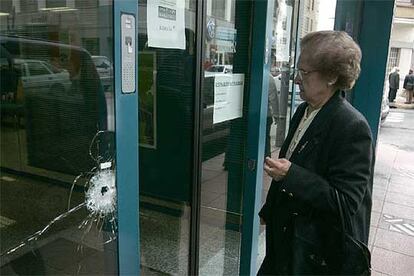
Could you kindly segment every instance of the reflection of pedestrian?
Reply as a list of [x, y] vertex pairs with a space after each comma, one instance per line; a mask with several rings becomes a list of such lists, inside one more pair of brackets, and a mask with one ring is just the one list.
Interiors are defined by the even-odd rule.
[[394, 68], [390, 74], [389, 75], [389, 93], [388, 98], [390, 103], [394, 101], [396, 96], [397, 91], [399, 88], [399, 83], [400, 79], [399, 74], [399, 69], [396, 67], [394, 67]]
[[405, 89], [406, 99], [406, 104], [411, 104], [412, 102], [414, 86], [414, 76], [413, 71], [411, 68], [408, 75], [406, 75], [404, 80], [403, 87]]
[[299, 275], [342, 274], [341, 267], [342, 262], [351, 262], [350, 255], [341, 251], [345, 246], [334, 232], [329, 231], [331, 226], [341, 229], [339, 207], [336, 203], [336, 193], [341, 197], [342, 205], [352, 229], [348, 234], [364, 243], [368, 242], [372, 197], [372, 160], [373, 156], [371, 132], [368, 123], [362, 115], [344, 99], [342, 90], [348, 90], [352, 88], [360, 72], [361, 50], [346, 32], [328, 31], [309, 33], [301, 40], [301, 52], [298, 63], [298, 71], [294, 82], [299, 85], [301, 98], [305, 101], [297, 109], [291, 121], [288, 135], [282, 147], [278, 158], [266, 158], [264, 168], [272, 180], [265, 203], [259, 214], [262, 224], [266, 224], [266, 255], [258, 275]]
[[268, 79], [269, 77], [268, 99], [268, 110], [267, 115], [266, 134], [265, 155], [265, 156], [270, 157], [271, 157], [271, 144], [270, 133], [271, 127], [274, 121], [276, 122], [276, 119], [273, 118], [279, 118], [279, 97], [276, 85], [273, 77], [269, 72]]

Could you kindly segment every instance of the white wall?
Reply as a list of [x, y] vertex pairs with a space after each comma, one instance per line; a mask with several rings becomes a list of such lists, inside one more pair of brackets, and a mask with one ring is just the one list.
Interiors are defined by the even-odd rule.
[[[394, 23], [393, 26], [390, 43], [390, 47], [400, 48], [400, 57], [398, 66], [400, 69], [401, 83], [403, 80], [405, 75], [407, 74], [409, 69], [414, 67], [413, 61], [414, 59], [413, 55], [414, 47], [414, 22], [406, 24], [402, 23]], [[398, 18], [396, 21], [398, 22]]]
[[406, 74], [408, 74], [409, 69], [412, 68], [413, 64], [411, 64], [412, 59], [413, 51], [412, 49], [401, 49], [400, 56], [399, 69], [400, 67], [400, 76], [402, 80]]
[[395, 41], [408, 42], [414, 44], [414, 24], [404, 24], [396, 23], [398, 24], [394, 24], [391, 37], [391, 41]]

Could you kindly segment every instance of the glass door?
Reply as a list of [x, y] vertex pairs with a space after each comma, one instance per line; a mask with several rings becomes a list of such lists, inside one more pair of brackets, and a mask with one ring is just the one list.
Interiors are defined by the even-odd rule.
[[205, 5], [206, 28], [203, 61], [204, 74], [202, 95], [203, 113], [201, 173], [201, 199], [199, 253], [199, 275], [223, 275], [254, 274], [256, 265], [257, 241], [255, 236], [258, 231], [258, 213], [265, 143], [265, 128], [267, 108], [267, 96], [268, 76], [263, 73], [269, 70], [271, 41], [269, 35], [273, 1], [238, 1], [234, 0], [222, 1], [208, 0]]
[[206, 8], [204, 12], [206, 27], [202, 65], [204, 69], [202, 97], [203, 107], [203, 114], [201, 140], [202, 163], [201, 168], [201, 198], [199, 252], [199, 275], [237, 275], [239, 271], [241, 252], [243, 201], [243, 184], [245, 180], [245, 168], [247, 140], [247, 122], [249, 115], [249, 88], [251, 56], [250, 25], [252, 21], [252, 1], [223, 1], [209, 0], [206, 4]]
[[117, 274], [118, 270], [117, 259], [117, 239], [115, 167], [116, 168], [114, 97], [113, 1], [83, 0], [49, 0], [27, 1], [2, 0], [0, 7], [1, 121], [1, 175], [0, 184], [1, 194], [0, 223], [1, 275]]
[[141, 275], [163, 274], [188, 275], [190, 263], [190, 223], [193, 210], [192, 189], [194, 142], [194, 111], [196, 88], [196, 16], [196, 0], [179, 1], [165, 0], [138, 0], [138, 80], [139, 102], [139, 147], [140, 153], [139, 170], [140, 232], [139, 241], [140, 245]]
[[[246, 186], [255, 187], [258, 182], [256, 176], [263, 160], [265, 129], [265, 114], [259, 110], [265, 102], [261, 103], [263, 87], [263, 68], [265, 64], [265, 35], [260, 36], [266, 29], [266, 16], [257, 28], [257, 54], [253, 53], [255, 43], [252, 37], [253, 14], [267, 13], [267, 1], [208, 0], [204, 1], [143, 0], [138, 2], [138, 53], [139, 123], [140, 159], [139, 163], [140, 207], [140, 263], [142, 275], [165, 274], [235, 275], [239, 273], [242, 261], [253, 250], [241, 248], [244, 240], [249, 241], [248, 225], [258, 224], [245, 215], [246, 211], [253, 213], [257, 199], [252, 200]], [[259, 138], [248, 137], [248, 129], [256, 136], [262, 128], [262, 141], [259, 147]], [[260, 160], [257, 153], [261, 147], [263, 152]], [[243, 196], [249, 194], [246, 203]]]

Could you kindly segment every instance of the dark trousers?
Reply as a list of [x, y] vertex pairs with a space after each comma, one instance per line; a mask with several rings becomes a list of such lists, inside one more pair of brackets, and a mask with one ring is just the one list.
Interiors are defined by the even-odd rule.
[[389, 88], [389, 94], [388, 96], [389, 102], [393, 102], [394, 101], [396, 97], [397, 89], [393, 88]]

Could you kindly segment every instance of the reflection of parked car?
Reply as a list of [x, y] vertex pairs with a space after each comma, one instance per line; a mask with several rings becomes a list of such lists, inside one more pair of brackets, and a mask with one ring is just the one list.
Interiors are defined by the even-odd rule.
[[386, 93], [384, 93], [383, 96], [381, 106], [381, 122], [385, 121], [386, 118], [389, 113], [390, 108], [389, 107], [389, 103], [388, 98]]
[[71, 84], [68, 70], [59, 69], [48, 63], [44, 61], [31, 59], [15, 59], [14, 64], [16, 68], [20, 74], [24, 92], [26, 93], [33, 92], [38, 92], [42, 91], [47, 92], [63, 91], [66, 92], [70, 90]]
[[205, 69], [205, 77], [208, 77], [213, 76], [217, 74], [225, 74], [232, 73], [232, 65], [213, 65]]
[[106, 91], [112, 86], [113, 78], [113, 68], [112, 64], [109, 59], [105, 56], [92, 56], [92, 59], [94, 63], [102, 83], [104, 90]]
[[[1, 94], [0, 109], [2, 115], [7, 115], [6, 119], [17, 118], [21, 122], [11, 124], [3, 119], [1, 127], [11, 127], [10, 131], [17, 131], [16, 126], [24, 126], [25, 139], [20, 141], [14, 153], [7, 155], [7, 159], [2, 159], [2, 166], [15, 170], [39, 174], [43, 176], [50, 176], [50, 171], [74, 174], [88, 170], [95, 165], [93, 160], [86, 158], [90, 143], [98, 130], [106, 129], [107, 121], [107, 112], [105, 98], [98, 73], [89, 53], [81, 47], [37, 39], [12, 36], [0, 35], [0, 69], [1, 83], [0, 90]], [[2, 149], [9, 142], [14, 143], [11, 135], [4, 138], [10, 139], [1, 143]], [[32, 168], [39, 168], [45, 171], [32, 171]]]

